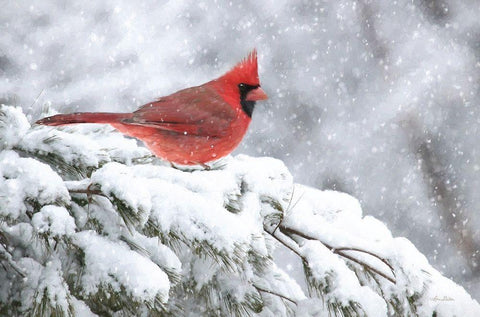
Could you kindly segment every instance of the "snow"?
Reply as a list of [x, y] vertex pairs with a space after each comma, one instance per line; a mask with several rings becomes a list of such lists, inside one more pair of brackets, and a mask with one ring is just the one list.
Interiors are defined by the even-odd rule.
[[23, 137], [26, 133], [30, 127], [28, 120], [23, 114], [22, 116], [23, 110], [19, 107], [8, 107], [4, 105], [0, 105], [0, 111], [3, 115], [0, 119], [0, 149], [10, 149], [16, 145]]
[[72, 300], [72, 305], [74, 310], [77, 315], [77, 316], [86, 317], [93, 317], [97, 316], [97, 315], [91, 312], [91, 311], [86, 304], [82, 301], [81, 301], [74, 298]]
[[0, 180], [0, 188], [1, 192], [0, 199], [0, 214], [4, 217], [14, 219], [19, 217], [28, 210], [33, 209], [27, 201], [35, 199], [41, 204], [67, 203], [70, 199], [68, 192], [60, 176], [53, 171], [49, 166], [34, 159], [20, 157], [16, 152], [9, 150], [5, 150], [0, 153], [0, 174], [2, 177]]
[[[224, 171], [196, 171], [190, 174], [164, 166], [139, 165], [133, 166], [127, 166], [116, 163], [108, 163], [93, 173], [91, 179], [92, 183], [100, 185], [103, 192], [111, 193], [134, 208], [136, 213], [142, 214], [139, 225], [143, 226], [148, 219], [159, 225], [163, 232], [175, 231], [184, 235], [186, 239], [191, 240], [206, 241], [214, 246], [229, 252], [237, 248], [237, 243], [256, 244], [252, 236], [252, 231], [257, 237], [262, 234], [262, 217], [252, 217], [252, 213], [258, 213], [260, 209], [259, 198], [267, 194], [274, 198], [282, 192], [284, 203], [287, 193], [280, 190], [292, 187], [291, 177], [280, 162], [264, 159], [259, 161], [257, 166], [251, 166], [251, 158], [241, 157], [234, 161], [230, 159], [227, 163], [231, 168]], [[247, 194], [244, 202], [247, 213], [225, 213], [224, 204], [232, 197], [240, 194], [238, 180], [242, 178], [248, 184], [252, 184], [253, 188], [245, 188], [247, 192], [256, 190], [250, 199]], [[266, 254], [265, 245], [256, 245], [257, 249]], [[237, 223], [243, 223], [240, 228]]]
[[34, 214], [32, 218], [32, 225], [37, 233], [42, 234], [47, 233], [53, 237], [60, 237], [66, 235], [72, 235], [75, 231], [76, 226], [73, 218], [64, 207], [60, 207], [51, 205], [43, 206], [40, 211]]
[[[120, 302], [131, 299], [144, 313], [159, 301], [167, 307], [181, 303], [187, 312], [208, 314], [207, 303], [227, 312], [225, 294], [229, 301], [243, 302], [247, 297], [262, 300], [265, 306], [259, 316], [285, 315], [294, 311], [300, 316], [329, 314], [328, 305], [359, 308], [370, 316], [392, 314], [395, 308], [392, 303], [399, 300], [406, 315], [411, 313], [408, 302], [412, 301], [419, 315], [458, 316], [478, 316], [480, 305], [460, 286], [440, 274], [407, 238], [394, 236], [384, 223], [364, 213], [358, 200], [348, 194], [329, 190], [323, 191], [295, 183], [287, 167], [279, 160], [266, 157], [255, 158], [246, 155], [228, 156], [217, 169], [188, 171], [176, 169], [154, 158], [144, 160], [146, 151], [142, 146], [104, 128], [72, 126], [65, 135], [47, 127], [36, 127], [25, 130], [22, 124], [13, 125], [6, 143], [12, 145], [0, 151], [0, 196], [2, 200], [0, 230], [0, 259], [5, 268], [0, 270], [0, 278], [5, 281], [0, 287], [2, 302], [18, 297], [23, 313], [45, 297], [49, 304], [87, 316], [94, 314], [97, 296], [119, 296]], [[280, 240], [291, 249], [294, 255], [306, 261], [311, 276], [309, 283], [319, 288], [315, 291], [294, 279], [274, 255]], [[57, 173], [47, 164], [36, 159], [36, 154], [61, 153], [65, 150], [68, 160], [92, 172], [69, 175], [65, 171]], [[15, 108], [3, 107], [14, 122], [25, 122], [24, 115]], [[90, 146], [82, 147], [71, 146], [76, 138]], [[115, 147], [103, 148], [102, 144], [115, 144]], [[29, 153], [30, 157], [20, 157], [19, 153]], [[44, 143], [55, 132], [56, 138]]]
[[147, 183], [142, 179], [138, 177], [134, 177], [134, 172], [124, 165], [117, 163], [108, 163], [94, 173], [91, 178], [91, 184], [98, 184], [103, 193], [109, 195], [113, 195], [123, 201], [129, 206], [134, 209], [135, 214], [141, 219], [139, 225], [144, 226], [152, 209], [152, 198]]
[[[113, 160], [118, 160], [119, 157], [128, 163], [134, 157], [145, 156], [150, 154], [145, 148], [137, 148], [135, 139], [125, 140], [120, 133], [116, 132], [112, 133], [113, 129], [107, 126], [98, 128], [98, 125], [85, 125], [72, 130], [70, 127], [60, 128], [51, 128], [47, 135], [35, 128], [22, 137], [22, 145], [25, 150], [37, 149], [46, 152], [60, 152], [64, 161], [74, 166], [81, 162], [90, 166], [97, 166]], [[87, 136], [89, 134], [94, 134], [98, 136], [105, 135], [110, 135], [106, 138], [98, 137], [98, 142], [92, 143]], [[125, 142], [124, 152], [120, 155], [114, 151], [116, 151], [119, 142]], [[58, 138], [60, 138], [65, 141], [60, 144], [55, 142], [48, 142]], [[38, 144], [39, 136], [42, 136], [45, 141]], [[73, 134], [79, 130], [84, 132], [80, 135]], [[79, 152], [83, 155], [78, 157]]]
[[137, 234], [133, 237], [133, 241], [137, 243], [143, 247], [146, 253], [152, 261], [154, 263], [159, 266], [162, 270], [171, 274], [176, 274], [180, 276], [182, 271], [182, 264], [177, 256], [171, 249], [166, 246], [161, 244], [155, 237], [149, 238], [139, 234]]
[[[37, 313], [40, 313], [39, 308], [44, 295], [54, 306], [60, 307], [65, 314], [69, 311], [69, 294], [65, 291], [66, 287], [65, 282], [61, 277], [61, 262], [57, 259], [51, 259], [43, 266], [31, 258], [25, 258], [18, 259], [18, 264], [23, 268], [27, 276], [17, 285], [11, 285], [10, 291], [14, 293], [19, 291], [19, 299], [24, 310], [31, 309], [32, 305], [37, 305]], [[52, 312], [46, 306], [44, 313], [49, 314]], [[21, 287], [20, 291], [17, 287]], [[38, 296], [40, 292], [41, 296]]]
[[81, 248], [84, 252], [85, 256], [84, 260], [87, 268], [82, 277], [85, 287], [84, 291], [86, 295], [98, 292], [98, 288], [110, 286], [117, 292], [124, 288], [128, 295], [138, 299], [138, 301], [148, 301], [153, 302], [158, 295], [164, 301], [168, 301], [168, 293], [170, 285], [167, 275], [157, 266], [146, 258], [131, 250], [127, 246], [113, 242], [90, 231], [84, 231], [74, 235], [73, 239], [75, 244]]
[[[363, 248], [368, 250], [374, 243], [376, 250], [382, 249], [382, 245], [387, 240], [391, 239], [391, 234], [384, 224], [371, 216], [364, 217], [358, 200], [344, 193], [329, 190], [320, 192], [313, 188], [301, 185], [296, 185], [294, 194], [292, 198], [292, 203], [295, 207], [297, 217], [288, 217], [287, 224], [293, 228], [296, 228], [320, 238], [333, 247], [346, 246]], [[304, 219], [309, 219], [306, 223]]]
[[385, 302], [379, 295], [369, 288], [365, 286], [361, 286], [353, 271], [348, 268], [344, 261], [340, 259], [337, 255], [331, 253], [323, 244], [318, 241], [307, 241], [301, 248], [301, 252], [308, 262], [309, 267], [315, 280], [321, 281], [326, 280], [328, 284], [322, 286], [331, 289], [324, 299], [328, 304], [331, 300], [329, 297], [338, 298], [343, 305], [347, 306], [352, 302], [359, 303], [364, 312], [368, 316], [380, 316], [387, 315], [387, 306]]

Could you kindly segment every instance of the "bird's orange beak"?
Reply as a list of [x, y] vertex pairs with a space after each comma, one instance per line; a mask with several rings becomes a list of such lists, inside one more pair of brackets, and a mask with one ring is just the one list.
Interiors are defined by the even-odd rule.
[[264, 100], [268, 99], [268, 97], [264, 91], [259, 87], [257, 88], [256, 88], [247, 93], [246, 97], [245, 98], [246, 101], [253, 101]]

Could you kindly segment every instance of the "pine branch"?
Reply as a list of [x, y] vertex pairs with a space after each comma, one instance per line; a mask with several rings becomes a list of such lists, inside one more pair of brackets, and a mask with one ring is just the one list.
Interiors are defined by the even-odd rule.
[[90, 196], [94, 195], [101, 196], [107, 198], [114, 207], [122, 219], [128, 230], [132, 233], [135, 227], [139, 223], [141, 218], [139, 214], [143, 211], [141, 210], [136, 211], [131, 207], [123, 200], [118, 197], [113, 193], [104, 193], [100, 188], [99, 184], [92, 183], [84, 189], [80, 188], [73, 189], [69, 189], [69, 193], [74, 194], [86, 194], [90, 202]]
[[[134, 241], [123, 235], [118, 239], [126, 243], [130, 248], [132, 250], [142, 255], [147, 258], [151, 258], [151, 256], [150, 252]], [[168, 267], [156, 263], [167, 275], [169, 279], [169, 281], [173, 284], [178, 284], [181, 280], [182, 277], [180, 273]]]
[[[149, 219], [142, 230], [143, 234], [150, 237], [157, 237], [160, 239], [161, 243], [169, 247], [178, 254], [181, 253], [185, 246], [189, 248], [194, 255], [201, 257], [207, 256], [212, 259], [217, 263], [221, 265], [222, 269], [231, 272], [241, 270], [241, 266], [244, 262], [244, 258], [247, 253], [247, 249], [243, 245], [236, 243], [232, 252], [228, 252], [222, 249], [217, 248], [212, 242], [205, 240], [201, 240], [189, 238], [182, 232], [172, 228], [167, 232], [162, 231], [159, 225], [156, 225], [153, 221]], [[208, 228], [203, 228], [206, 230], [211, 230]]]
[[396, 284], [396, 279], [391, 277], [377, 269], [366, 263], [346, 253], [345, 251], [355, 251], [367, 254], [372, 256], [376, 258], [389, 267], [389, 268], [395, 277], [395, 272], [393, 267], [387, 260], [376, 254], [370, 251], [364, 250], [359, 248], [349, 247], [343, 247], [337, 248], [333, 247], [326, 243], [318, 239], [298, 230], [281, 225], [280, 230], [288, 235], [293, 234], [308, 240], [315, 240], [320, 242], [334, 253], [363, 266], [390, 281], [391, 283]]
[[[27, 157], [32, 157], [50, 166], [54, 170], [60, 174], [66, 177], [74, 179], [81, 179], [92, 173], [93, 167], [89, 166], [86, 166], [79, 162], [77, 164], [73, 164], [65, 161], [61, 154], [56, 153], [52, 152], [38, 151], [34, 151], [16, 146], [13, 149], [22, 156]], [[55, 142], [57, 138], [56, 136], [52, 136], [47, 138], [42, 142], [48, 143]]]
[[[59, 317], [71, 317], [75, 316], [73, 306], [69, 303], [68, 307], [66, 311], [63, 307], [57, 304], [52, 303], [48, 293], [48, 289], [47, 288], [36, 292], [35, 296], [35, 300], [34, 300], [32, 309], [27, 313], [27, 316], [36, 317], [52, 316]], [[37, 300], [41, 293], [41, 297], [42, 296], [40, 300]], [[67, 299], [70, 303], [70, 298]]]
[[[4, 245], [0, 244], [0, 263], [6, 262], [20, 277], [25, 278], [26, 276], [23, 269], [17, 265], [17, 264], [12, 258], [12, 254], [6, 249]], [[4, 268], [6, 269], [5, 265]]]
[[[331, 282], [327, 275], [321, 283], [313, 277], [308, 266], [308, 259], [305, 258], [298, 248], [298, 243], [290, 236], [293, 235], [298, 236], [304, 239], [317, 241], [323, 243], [318, 239], [314, 238], [304, 233], [294, 229], [288, 228], [280, 224], [275, 227], [276, 231], [271, 232], [264, 227], [264, 231], [270, 235], [301, 258], [304, 264], [304, 271], [306, 275], [309, 287], [310, 295], [314, 289], [319, 297], [323, 298], [325, 294], [331, 293], [330, 286]], [[326, 301], [327, 305], [328, 311], [336, 316], [363, 316], [365, 313], [359, 303], [351, 301], [346, 305], [330, 299]], [[379, 270], [365, 263], [346, 253], [349, 251], [354, 251], [361, 252], [365, 250], [357, 248], [342, 248], [336, 249], [328, 245], [324, 244], [330, 251], [343, 257], [355, 263], [357, 263], [363, 266], [368, 270], [376, 274], [385, 278], [394, 284], [395, 284], [395, 280]], [[364, 253], [368, 254], [380, 260], [388, 266], [393, 271], [393, 267], [384, 259], [374, 253], [366, 250]]]

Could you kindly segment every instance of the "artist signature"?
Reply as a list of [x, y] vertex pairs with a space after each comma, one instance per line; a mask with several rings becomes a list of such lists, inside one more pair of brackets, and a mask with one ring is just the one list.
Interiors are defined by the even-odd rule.
[[437, 296], [436, 296], [430, 300], [435, 301], [454, 301], [454, 299], [450, 297], [446, 296], [441, 297]]

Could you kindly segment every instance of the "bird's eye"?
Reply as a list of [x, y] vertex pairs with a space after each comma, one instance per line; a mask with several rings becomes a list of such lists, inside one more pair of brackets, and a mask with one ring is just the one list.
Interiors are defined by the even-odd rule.
[[245, 90], [246, 89], [246, 85], [242, 83], [241, 82], [238, 86], [240, 90]]

